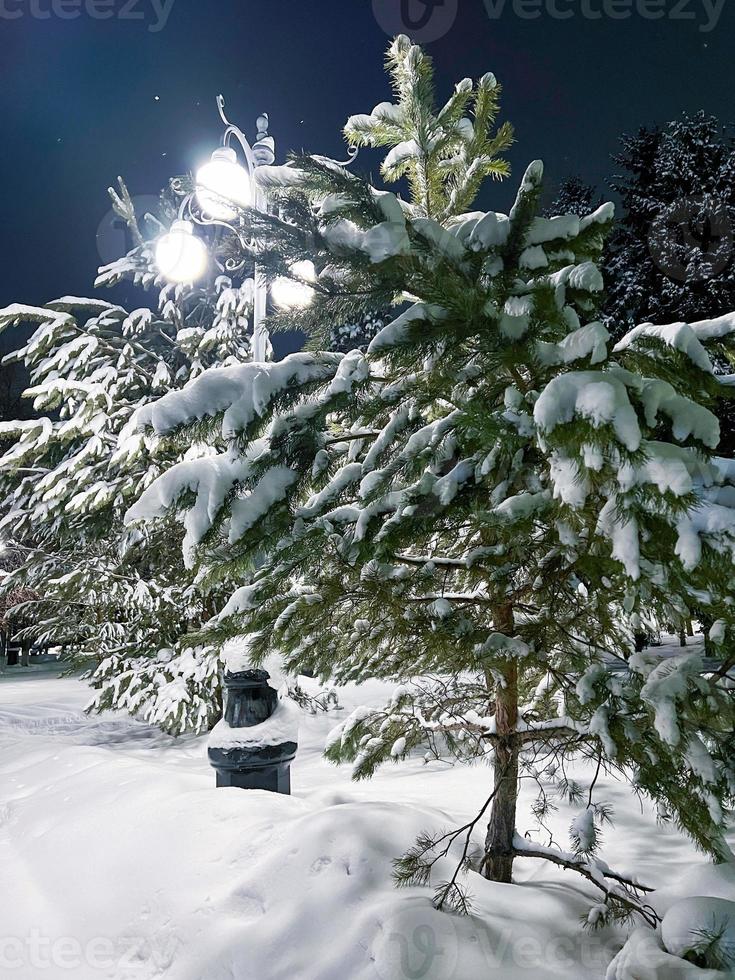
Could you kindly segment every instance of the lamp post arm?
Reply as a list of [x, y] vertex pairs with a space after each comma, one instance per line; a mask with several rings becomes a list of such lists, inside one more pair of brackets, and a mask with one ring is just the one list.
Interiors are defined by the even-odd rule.
[[[267, 196], [255, 178], [255, 171], [260, 166], [272, 164], [276, 157], [272, 138], [268, 134], [268, 115], [263, 113], [257, 120], [257, 140], [253, 148], [240, 128], [230, 122], [224, 111], [225, 103], [224, 97], [220, 94], [217, 98], [218, 111], [226, 128], [223, 137], [223, 145], [227, 146], [233, 137], [238, 141], [245, 157], [253, 184], [253, 203], [256, 210], [266, 213], [268, 206]], [[267, 356], [269, 336], [264, 324], [267, 313], [267, 283], [262, 269], [256, 264], [254, 278], [253, 345], [252, 349], [253, 357], [256, 362], [264, 362]]]
[[225, 130], [222, 140], [223, 146], [229, 146], [230, 140], [233, 135], [236, 138], [240, 145], [247, 162], [249, 172], [252, 177], [257, 164], [254, 156], [252, 147], [244, 134], [240, 128], [229, 121], [224, 111], [225, 103], [224, 97], [221, 94], [217, 96], [217, 105], [220, 116], [225, 126]]

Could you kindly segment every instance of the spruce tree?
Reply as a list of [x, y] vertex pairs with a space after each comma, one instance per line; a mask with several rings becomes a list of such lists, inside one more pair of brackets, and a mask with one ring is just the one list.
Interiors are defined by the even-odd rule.
[[[601, 891], [589, 924], [636, 913], [655, 923], [641, 887], [617, 874], [597, 856], [609, 807], [596, 796], [596, 776], [583, 786], [566, 774], [569, 760], [581, 757], [631, 783], [634, 791], [658, 803], [709, 855], [726, 855], [725, 820], [733, 795], [733, 692], [723, 678], [735, 661], [731, 599], [735, 545], [735, 465], [715, 456], [720, 434], [716, 410], [729, 389], [713, 373], [711, 357], [731, 350], [735, 316], [632, 331], [615, 349], [598, 313], [604, 282], [596, 264], [614, 215], [608, 204], [585, 216], [538, 217], [543, 166], [529, 166], [510, 214], [471, 212], [467, 173], [490, 173], [488, 128], [496, 112], [494, 80], [460, 84], [446, 109], [435, 111], [430, 61], [420, 49], [399, 37], [388, 54], [397, 99], [348, 124], [347, 138], [390, 147], [385, 175], [410, 178], [411, 200], [375, 188], [324, 157], [303, 157], [259, 176], [280, 199], [277, 215], [252, 218], [261, 261], [279, 275], [298, 259], [311, 258], [318, 273], [312, 307], [275, 317], [273, 326], [304, 329], [313, 349], [275, 364], [213, 370], [142, 410], [139, 426], [184, 443], [208, 435], [228, 441], [220, 454], [175, 466], [148, 488], [126, 517], [133, 524], [179, 513], [187, 527], [186, 549], [202, 580], [240, 579], [242, 584], [210, 627], [209, 637], [247, 636], [254, 664], [276, 649], [292, 671], [310, 670], [337, 683], [377, 676], [396, 682], [393, 696], [382, 710], [359, 709], [332, 732], [326, 753], [333, 762], [351, 761], [358, 779], [413, 752], [494, 765], [486, 803], [472, 822], [437, 839], [421, 838], [395, 867], [399, 883], [428, 883], [437, 858], [462, 839], [464, 857], [451, 880], [437, 883], [437, 904], [468, 907], [459, 873], [468, 868], [470, 836], [483, 821], [488, 825], [479, 870], [494, 881], [511, 882], [516, 855], [546, 859], [579, 872]], [[705, 604], [716, 621], [723, 668], [705, 677], [700, 657], [688, 654], [665, 662], [634, 650], [633, 634], [646, 614], [684, 615], [692, 602]], [[523, 836], [517, 801], [520, 775], [538, 780], [539, 798], [533, 815], [542, 823], [554, 805], [549, 788], [580, 806], [568, 852], [532, 845]], [[349, 310], [381, 308], [389, 299], [405, 309], [375, 336], [367, 353], [321, 353], [329, 328]]]

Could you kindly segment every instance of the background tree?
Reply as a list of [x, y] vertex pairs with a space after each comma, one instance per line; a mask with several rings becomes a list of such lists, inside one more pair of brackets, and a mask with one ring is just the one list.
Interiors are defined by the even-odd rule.
[[[8, 666], [18, 665], [28, 666], [30, 651], [30, 641], [21, 635], [27, 624], [24, 614], [26, 603], [32, 604], [40, 597], [29, 589], [17, 588], [0, 592], [0, 654], [5, 654]], [[12, 544], [5, 543], [0, 552], [0, 583], [8, 574], [22, 566], [24, 560], [21, 550]]]
[[330, 335], [329, 350], [345, 353], [355, 349], [366, 350], [373, 339], [391, 317], [390, 311], [384, 311], [382, 314], [374, 311], [367, 311], [352, 322], [345, 323], [333, 328]]
[[181, 458], [210, 450], [190, 445], [179, 451], [161, 440], [138, 437], [128, 428], [136, 411], [149, 400], [188, 381], [210, 366], [240, 363], [250, 358], [250, 320], [253, 292], [249, 279], [236, 287], [228, 276], [210, 276], [201, 287], [171, 286], [160, 281], [154, 262], [155, 237], [175, 216], [183, 185], [179, 179], [162, 195], [160, 217], [141, 219], [123, 182], [111, 193], [116, 211], [128, 222], [135, 245], [129, 254], [101, 270], [97, 285], [114, 285], [123, 281], [158, 290], [158, 313], [144, 307], [130, 312], [104, 301], [65, 298], [39, 309], [17, 305], [0, 312], [0, 330], [31, 323], [38, 327], [28, 342], [5, 361], [20, 365], [31, 383], [28, 393], [36, 419], [0, 424], [0, 434], [11, 444], [0, 461], [5, 535], [10, 535], [25, 559], [2, 583], [7, 605], [22, 596], [25, 634], [43, 644], [63, 647], [73, 667], [85, 666], [97, 691], [92, 709], [126, 709], [174, 733], [209, 728], [221, 715], [220, 650], [194, 644], [187, 637], [217, 610], [218, 591], [201, 589], [183, 566], [174, 535], [166, 527], [153, 534], [128, 534], [121, 521], [127, 507], [157, 475]]
[[565, 214], [575, 214], [582, 218], [586, 217], [593, 212], [604, 203], [594, 186], [587, 183], [579, 176], [571, 176], [562, 180], [557, 193], [551, 205], [542, 212], [548, 217]]
[[[600, 259], [607, 293], [602, 309], [604, 322], [616, 340], [635, 325], [649, 321], [657, 324], [717, 317], [735, 308], [735, 145], [732, 129], [721, 125], [716, 118], [701, 112], [671, 122], [662, 128], [642, 128], [635, 137], [621, 137], [622, 151], [615, 159], [622, 171], [609, 182], [621, 199], [620, 217]], [[587, 214], [595, 197], [594, 189], [575, 176], [564, 181], [549, 212]], [[721, 406], [723, 436], [722, 449], [730, 456], [735, 450], [735, 411], [730, 403]], [[717, 372], [726, 375], [732, 371], [731, 357], [722, 355], [714, 360]]]
[[622, 200], [620, 223], [611, 241], [605, 271], [608, 293], [606, 312], [620, 330], [648, 321], [658, 324], [719, 316], [735, 308], [735, 141], [733, 131], [702, 111], [693, 116], [685, 115], [661, 129], [641, 129], [635, 137], [622, 137], [622, 151], [615, 159], [621, 171], [610, 183]]

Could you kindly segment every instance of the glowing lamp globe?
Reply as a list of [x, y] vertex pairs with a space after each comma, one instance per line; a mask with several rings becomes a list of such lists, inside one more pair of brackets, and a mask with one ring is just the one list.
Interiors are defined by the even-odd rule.
[[184, 220], [178, 220], [173, 223], [169, 232], [160, 239], [156, 248], [156, 264], [161, 274], [172, 283], [194, 283], [205, 273], [208, 263], [208, 254], [205, 244], [194, 235], [193, 224]]
[[[313, 300], [315, 293], [311, 287], [302, 282], [295, 281], [286, 277], [278, 277], [271, 285], [271, 296], [274, 303], [279, 309], [285, 310], [297, 308], [304, 308], [310, 305]], [[310, 260], [304, 260], [291, 265], [291, 272], [296, 276], [308, 282], [315, 282], [317, 277], [314, 265]]]
[[[221, 147], [214, 151], [212, 159], [198, 170], [196, 177], [196, 195], [199, 205], [206, 214], [215, 220], [230, 221], [237, 216], [238, 208], [246, 208], [252, 204], [252, 189], [249, 173], [238, 163], [235, 150], [230, 147]], [[238, 206], [233, 208], [229, 202]]]

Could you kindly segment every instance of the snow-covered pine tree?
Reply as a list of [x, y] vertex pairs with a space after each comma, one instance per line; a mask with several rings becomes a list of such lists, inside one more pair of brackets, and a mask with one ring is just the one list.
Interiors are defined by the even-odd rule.
[[96, 285], [115, 285], [126, 280], [158, 293], [158, 314], [142, 307], [129, 314], [122, 307], [95, 300], [65, 298], [40, 309], [17, 305], [0, 312], [0, 330], [22, 323], [40, 324], [27, 344], [8, 358], [29, 372], [35, 411], [49, 413], [49, 417], [2, 425], [2, 435], [15, 441], [0, 460], [0, 480], [7, 513], [3, 525], [20, 545], [26, 560], [3, 582], [3, 592], [38, 597], [25, 610], [32, 616], [26, 631], [42, 642], [64, 647], [75, 666], [86, 665], [97, 693], [91, 709], [126, 709], [173, 733], [208, 729], [221, 715], [220, 651], [211, 646], [193, 645], [186, 637], [215, 612], [223, 594], [199, 588], [183, 567], [175, 538], [162, 527], [157, 534], [128, 534], [121, 519], [130, 502], [159, 474], [183, 456], [196, 456], [196, 445], [177, 450], [160, 440], [128, 435], [129, 422], [140, 405], [183, 384], [210, 366], [242, 363], [250, 358], [250, 318], [253, 296], [252, 280], [237, 285], [226, 275], [208, 278], [200, 287], [167, 285], [154, 267], [155, 237], [175, 218], [175, 202], [185, 186], [180, 178], [161, 197], [160, 218], [138, 216], [124, 181], [110, 192], [115, 210], [129, 225], [134, 244], [132, 252], [101, 270]]
[[622, 199], [621, 223], [611, 238], [605, 272], [609, 295], [605, 310], [620, 330], [648, 321], [659, 324], [720, 316], [735, 308], [735, 133], [701, 111], [692, 116], [686, 114], [661, 129], [641, 129], [635, 137], [622, 137], [622, 150], [615, 160], [621, 170], [609, 183]]
[[217, 718], [219, 707], [219, 652], [186, 642], [187, 636], [216, 610], [216, 596], [207, 596], [183, 570], [180, 553], [165, 525], [145, 534], [127, 532], [121, 519], [129, 502], [181, 456], [160, 440], [124, 433], [137, 407], [193, 375], [191, 361], [178, 344], [170, 323], [142, 308], [129, 315], [121, 308], [101, 301], [66, 298], [40, 308], [14, 306], [0, 312], [0, 329], [6, 330], [21, 322], [39, 324], [28, 343], [12, 356], [30, 372], [31, 386], [27, 393], [41, 417], [26, 422], [3, 423], [2, 432], [16, 439], [0, 460], [0, 485], [5, 498], [3, 528], [13, 536], [24, 559], [3, 581], [3, 593], [31, 588], [36, 599], [25, 603], [26, 630], [37, 642], [64, 647], [73, 665], [88, 668], [98, 693], [91, 708], [124, 708], [173, 732], [207, 729]]
[[[382, 676], [397, 683], [384, 710], [360, 709], [333, 731], [326, 752], [334, 762], [352, 761], [357, 779], [411, 752], [493, 764], [486, 804], [471, 823], [438, 839], [422, 839], [396, 866], [399, 881], [426, 883], [437, 858], [459, 839], [466, 855], [452, 878], [438, 886], [437, 903], [467, 906], [458, 875], [466, 867], [471, 835], [483, 819], [488, 825], [480, 871], [493, 880], [509, 882], [517, 854], [550, 860], [581, 873], [602, 892], [589, 923], [635, 912], [656, 921], [635, 883], [621, 878], [596, 855], [608, 807], [595, 796], [596, 776], [584, 787], [568, 776], [567, 764], [579, 756], [630, 781], [634, 791], [657, 801], [708, 854], [724, 855], [725, 814], [733, 796], [733, 693], [723, 678], [733, 663], [733, 553], [735, 549], [735, 465], [714, 455], [720, 432], [715, 410], [727, 388], [713, 373], [707, 346], [721, 353], [732, 345], [735, 317], [634, 331], [614, 350], [596, 312], [604, 283], [596, 265], [614, 213], [607, 204], [588, 216], [536, 217], [543, 167], [530, 165], [510, 213], [453, 213], [441, 188], [449, 170], [422, 151], [414, 200], [404, 202], [321, 158], [300, 158], [287, 168], [265, 169], [261, 178], [282, 189], [281, 217], [260, 224], [261, 258], [280, 274], [296, 259], [312, 258], [318, 273], [311, 309], [279, 318], [320, 338], [355, 300], [381, 308], [387, 297], [412, 304], [374, 338], [368, 354], [298, 354], [270, 366], [213, 370], [140, 412], [139, 425], [184, 441], [205, 425], [229, 441], [227, 452], [175, 467], [152, 484], [127, 516], [132, 523], [179, 511], [187, 527], [187, 553], [204, 577], [239, 577], [244, 582], [211, 627], [220, 639], [246, 633], [254, 663], [277, 649], [291, 671], [309, 669], [338, 682]], [[692, 597], [718, 615], [723, 667], [707, 677], [696, 655], [659, 663], [653, 655], [633, 653], [632, 634], [642, 610], [684, 611]], [[389, 119], [417, 155], [428, 110], [427, 58], [401, 38], [390, 52], [403, 87], [398, 102], [361, 119]], [[570, 852], [529, 844], [516, 808], [520, 774], [537, 779], [541, 793], [534, 815], [542, 824], [557, 791], [584, 807], [572, 827]], [[451, 118], [465, 118], [472, 91], [463, 84], [453, 98], [465, 104]], [[409, 90], [423, 110], [404, 115]]]

